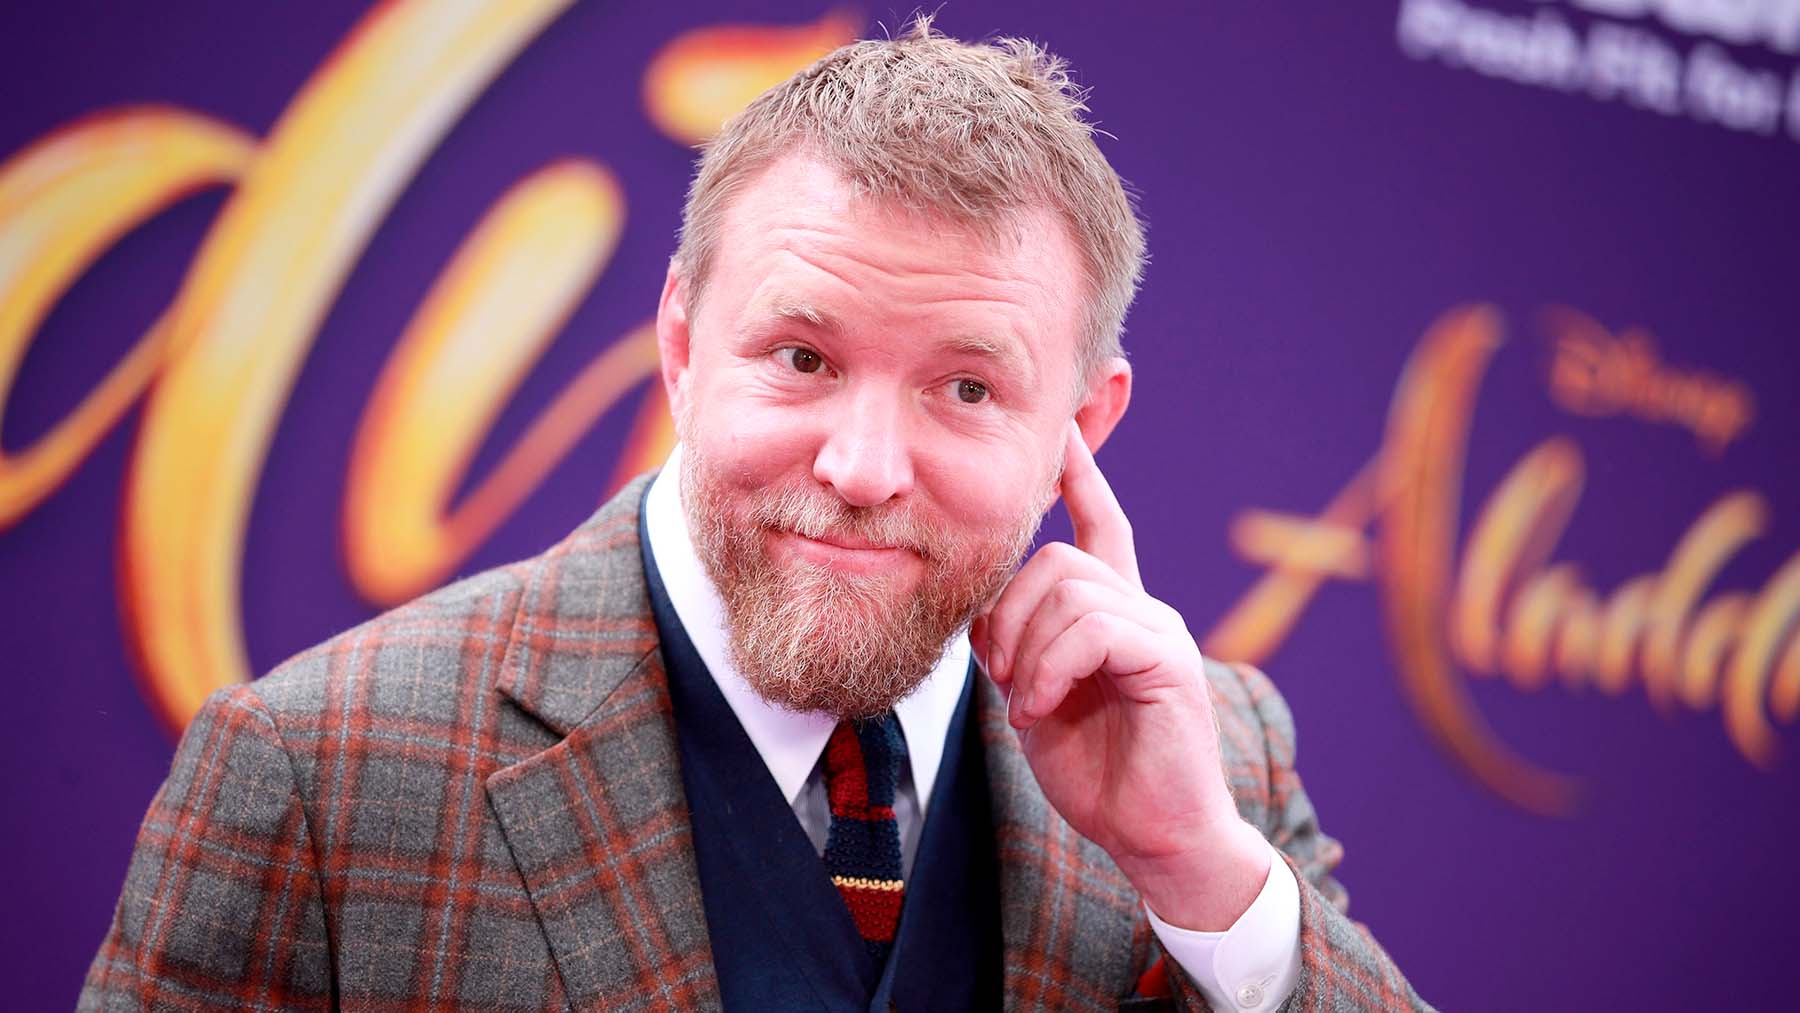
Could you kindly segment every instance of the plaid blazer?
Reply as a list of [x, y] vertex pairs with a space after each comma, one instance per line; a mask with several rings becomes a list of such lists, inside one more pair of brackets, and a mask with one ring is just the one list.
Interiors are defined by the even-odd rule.
[[[300, 654], [257, 682], [218, 691], [192, 721], [143, 823], [113, 921], [80, 995], [80, 1009], [708, 1009], [720, 1004], [698, 883], [667, 684], [639, 556], [638, 505], [648, 481], [640, 478], [549, 552], [441, 589]], [[1078, 835], [1047, 804], [1026, 764], [997, 693], [984, 683], [978, 702], [996, 825], [1008, 1008], [1116, 1010], [1159, 954], [1134, 892], [1104, 852]], [[1345, 892], [1330, 876], [1342, 849], [1322, 833], [1293, 769], [1293, 720], [1273, 685], [1255, 668], [1212, 665], [1226, 769], [1242, 813], [1282, 849], [1301, 885], [1303, 970], [1289, 1010], [1425, 1008], [1369, 932], [1344, 916]], [[1207, 1005], [1178, 970], [1167, 975], [1176, 1005], [1193, 1011]]]

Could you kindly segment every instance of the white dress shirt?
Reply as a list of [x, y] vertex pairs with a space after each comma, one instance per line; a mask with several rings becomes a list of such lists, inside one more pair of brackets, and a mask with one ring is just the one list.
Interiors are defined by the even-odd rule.
[[[831, 818], [820, 760], [838, 719], [822, 712], [796, 713], [767, 703], [750, 686], [730, 661], [724, 604], [696, 555], [680, 498], [681, 448], [677, 446], [646, 494], [646, 525], [650, 548], [671, 603], [695, 649], [813, 843], [822, 855]], [[1168, 925], [1145, 906], [1151, 926], [1165, 952], [1193, 978], [1215, 1010], [1264, 1010], [1279, 1007], [1297, 982], [1299, 966], [1299, 894], [1293, 874], [1271, 844], [1270, 871], [1257, 898], [1227, 932], [1201, 932]], [[952, 718], [969, 665], [970, 649], [966, 635], [958, 635], [929, 676], [894, 708], [908, 748], [894, 803], [905, 869], [910, 872]]]

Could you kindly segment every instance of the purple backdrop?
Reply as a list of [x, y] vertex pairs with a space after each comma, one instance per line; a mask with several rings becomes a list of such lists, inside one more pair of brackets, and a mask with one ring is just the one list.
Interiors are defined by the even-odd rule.
[[[1079, 0], [945, 4], [938, 24], [955, 35], [1028, 34], [1070, 59], [1109, 138], [1103, 149], [1140, 194], [1154, 257], [1126, 339], [1139, 377], [1135, 404], [1100, 461], [1139, 531], [1147, 583], [1204, 634], [1261, 575], [1226, 535], [1240, 510], [1317, 513], [1379, 447], [1400, 368], [1438, 315], [1471, 301], [1496, 305], [1509, 333], [1480, 389], [1462, 492], [1464, 523], [1525, 451], [1555, 433], [1572, 437], [1587, 460], [1587, 485], [1558, 552], [1602, 591], [1659, 566], [1694, 518], [1730, 489], [1755, 489], [1772, 507], [1767, 531], [1731, 560], [1716, 585], [1754, 591], [1800, 547], [1796, 324], [1800, 317], [1800, 109], [1768, 130], [1742, 93], [1735, 127], [1713, 106], [1660, 112], [1623, 85], [1574, 84], [1557, 62], [1559, 25], [1580, 45], [1626, 30], [1693, 63], [1723, 57], [1779, 78], [1784, 104], [1796, 61], [1779, 30], [1730, 36], [1735, 26], [1591, 14], [1584, 3], [1451, 3], [1172, 4], [1137, 12]], [[1328, 831], [1344, 841], [1351, 904], [1430, 1001], [1455, 1010], [1776, 1008], [1794, 988], [1782, 911], [1800, 902], [1800, 881], [1779, 850], [1799, 832], [1800, 761], [1757, 768], [1734, 748], [1716, 709], [1656, 709], [1637, 686], [1621, 695], [1483, 679], [1471, 691], [1495, 733], [1528, 759], [1583, 779], [1583, 801], [1566, 817], [1529, 813], [1477, 783], [1439, 747], [1404, 696], [1373, 583], [1327, 582], [1266, 665], [1298, 715], [1300, 769]], [[692, 155], [652, 127], [639, 100], [645, 66], [659, 45], [702, 24], [815, 22], [822, 3], [589, 3], [554, 20], [466, 111], [397, 202], [332, 307], [283, 415], [252, 513], [242, 587], [246, 636], [257, 671], [375, 611], [350, 589], [338, 553], [340, 500], [355, 421], [395, 338], [458, 240], [505, 187], [560, 154], [586, 155], [616, 172], [629, 210], [620, 252], [501, 418], [473, 468], [481, 475], [573, 371], [652, 313]], [[137, 824], [173, 752], [128, 664], [115, 585], [119, 511], [134, 411], [49, 499], [0, 535], [0, 658], [9, 703], [0, 713], [0, 756], [6, 778], [0, 962], [18, 1009], [68, 1006], [110, 916]], [[61, 4], [16, 5], [0, 17], [0, 158], [94, 110], [151, 100], [198, 110], [260, 136], [365, 11], [347, 3]], [[29, 349], [0, 419], [9, 451], [29, 445], [77, 402], [166, 305], [223, 198], [219, 189], [180, 202], [123, 239], [61, 300]], [[1612, 328], [1647, 327], [1664, 362], [1743, 381], [1755, 395], [1755, 419], [1721, 454], [1705, 454], [1682, 425], [1568, 414], [1545, 395], [1550, 345], [1539, 312], [1571, 304]], [[614, 409], [463, 569], [473, 570], [534, 553], [584, 518], [604, 491], [635, 404]], [[893, 26], [907, 11], [880, 8], [856, 15]]]

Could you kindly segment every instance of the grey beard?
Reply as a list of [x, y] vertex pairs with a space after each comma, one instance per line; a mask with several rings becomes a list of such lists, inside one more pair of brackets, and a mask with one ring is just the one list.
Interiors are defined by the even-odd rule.
[[[729, 497], [713, 479], [698, 445], [687, 440], [683, 456], [683, 502], [699, 557], [725, 603], [732, 662], [762, 699], [795, 712], [823, 711], [845, 719], [880, 715], [917, 688], [939, 663], [949, 642], [999, 592], [1028, 549], [1056, 488], [1051, 482], [1027, 516], [1002, 537], [974, 544], [921, 524], [898, 509], [850, 507], [824, 488], [772, 490], [750, 502], [744, 518], [729, 515]], [[924, 558], [928, 577], [910, 592], [899, 592], [889, 574], [854, 575], [800, 562], [792, 570], [776, 566], [765, 554], [764, 534], [772, 529], [816, 536], [831, 531], [852, 531], [881, 543], [907, 546]]]

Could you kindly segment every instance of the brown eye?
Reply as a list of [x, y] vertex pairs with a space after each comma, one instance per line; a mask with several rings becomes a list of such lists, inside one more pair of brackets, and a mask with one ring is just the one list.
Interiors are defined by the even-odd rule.
[[974, 404], [984, 402], [989, 396], [989, 391], [981, 382], [970, 379], [964, 379], [957, 382], [957, 397], [965, 403]]
[[822, 358], [815, 352], [801, 348], [788, 349], [790, 364], [796, 370], [803, 373], [816, 373], [823, 364]]

